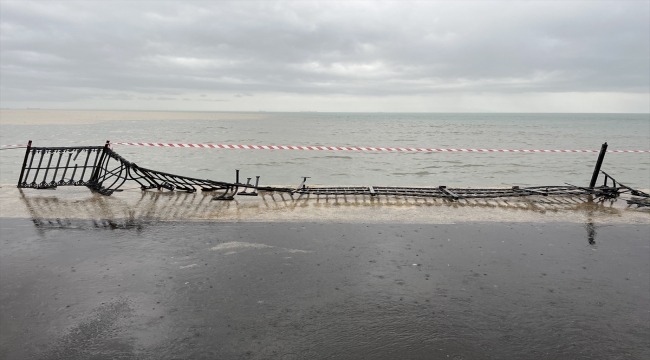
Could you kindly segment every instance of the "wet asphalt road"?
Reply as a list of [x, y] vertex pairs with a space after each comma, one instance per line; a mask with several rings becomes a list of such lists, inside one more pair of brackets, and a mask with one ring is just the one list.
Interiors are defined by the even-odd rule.
[[449, 225], [305, 223], [133, 222], [94, 222], [89, 220], [41, 221], [1, 219], [0, 286], [0, 359], [635, 359], [650, 358], [650, 255], [648, 225], [603, 225], [568, 223], [462, 223]]

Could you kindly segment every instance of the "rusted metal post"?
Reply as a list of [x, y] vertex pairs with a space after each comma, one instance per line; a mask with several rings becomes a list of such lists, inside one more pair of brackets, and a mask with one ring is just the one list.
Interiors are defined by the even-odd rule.
[[32, 140], [29, 140], [27, 145], [24, 159], [22, 167], [17, 186], [18, 186], [19, 188], [23, 181], [23, 177], [25, 169], [27, 162], [28, 157], [31, 149]]
[[598, 158], [591, 180], [589, 187], [592, 190], [595, 186], [601, 167], [608, 145], [606, 141], [604, 144], [602, 144], [600, 152]]

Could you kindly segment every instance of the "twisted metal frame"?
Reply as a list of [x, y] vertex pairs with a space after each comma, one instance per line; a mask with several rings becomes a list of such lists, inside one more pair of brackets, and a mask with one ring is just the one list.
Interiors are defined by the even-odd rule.
[[104, 147], [98, 146], [76, 147], [31, 147], [31, 140], [27, 146], [24, 160], [17, 188], [55, 189], [59, 186], [85, 186], [103, 195], [109, 196], [117, 191], [121, 191], [120, 187], [128, 180], [132, 180], [138, 183], [142, 190], [155, 189], [166, 189], [172, 191], [184, 191], [190, 193], [200, 190], [205, 191], [225, 190], [223, 194], [215, 197], [216, 200], [232, 200], [241, 187], [245, 190], [239, 195], [257, 195], [256, 191], [258, 184], [251, 185], [250, 181], [246, 184], [239, 183], [239, 170], [235, 183], [201, 179], [171, 174], [141, 167], [125, 159], [111, 149], [108, 140]]
[[[115, 192], [128, 180], [136, 181], [143, 190], [152, 189], [189, 192], [223, 190], [222, 194], [215, 196], [213, 200], [233, 200], [236, 195], [258, 196], [258, 190], [293, 194], [323, 196], [353, 195], [437, 198], [450, 200], [536, 196], [567, 196], [590, 195], [602, 198], [615, 198], [624, 192], [640, 198], [628, 200], [628, 204], [635, 204], [639, 207], [650, 207], [650, 195], [622, 184], [600, 169], [603, 156], [599, 157], [590, 186], [584, 187], [568, 184], [560, 186], [538, 186], [521, 188], [517, 186], [510, 188], [449, 188], [445, 186], [433, 187], [387, 187], [383, 186], [327, 187], [309, 187], [305, 185], [308, 177], [304, 177], [298, 188], [270, 187], [259, 187], [259, 175], [254, 185], [249, 177], [246, 184], [239, 182], [239, 170], [236, 170], [236, 178], [234, 183], [181, 176], [141, 167], [125, 159], [111, 149], [108, 140], [104, 146], [66, 147], [32, 147], [29, 140], [18, 183], [18, 188], [55, 189], [59, 186], [86, 186], [92, 190], [104, 195], [109, 196]], [[594, 186], [599, 173], [605, 174], [603, 186]], [[600, 156], [607, 149], [604, 143]], [[612, 186], [608, 185], [611, 180]]]
[[626, 200], [628, 205], [635, 205], [639, 208], [650, 208], [650, 194], [644, 192], [640, 190], [634, 189], [627, 186], [618, 182], [618, 187], [615, 179], [603, 171], [600, 171], [605, 175], [604, 186], [607, 186], [608, 179], [612, 180], [614, 188], [619, 189], [619, 193], [628, 193], [636, 198]]

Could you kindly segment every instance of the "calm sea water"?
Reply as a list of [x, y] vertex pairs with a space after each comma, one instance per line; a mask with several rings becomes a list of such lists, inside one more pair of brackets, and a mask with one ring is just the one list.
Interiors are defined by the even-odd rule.
[[[377, 113], [264, 113], [256, 120], [227, 119], [223, 120], [138, 120], [138, 113], [133, 111], [133, 120], [108, 121], [92, 124], [70, 125], [1, 125], [0, 144], [24, 143], [30, 139], [38, 146], [102, 145], [106, 140], [126, 142], [170, 142], [269, 145], [331, 145], [335, 146], [542, 149], [597, 149], [607, 140], [610, 149], [650, 149], [650, 114], [399, 114]], [[423, 153], [384, 153], [264, 150], [234, 150], [126, 147], [116, 146], [115, 151], [141, 166], [172, 173], [215, 180], [234, 181], [235, 169], [240, 169], [242, 178], [261, 175], [261, 185], [278, 184], [298, 184], [303, 176], [310, 176], [309, 184], [345, 185], [482, 186], [505, 186], [560, 185], [566, 182], [578, 185], [588, 185], [598, 154], [539, 154]], [[625, 184], [640, 188], [650, 188], [650, 153], [608, 153], [602, 168]], [[24, 153], [21, 149], [0, 151], [0, 182], [16, 183]], [[44, 110], [40, 116], [48, 116]]]

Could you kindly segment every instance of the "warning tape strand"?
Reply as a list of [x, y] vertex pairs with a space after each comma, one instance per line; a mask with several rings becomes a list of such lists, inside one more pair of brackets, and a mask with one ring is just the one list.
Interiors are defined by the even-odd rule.
[[[191, 148], [241, 149], [262, 150], [304, 150], [327, 151], [355, 151], [378, 152], [477, 152], [518, 153], [596, 153], [601, 150], [537, 150], [515, 149], [474, 149], [452, 148], [413, 148], [391, 147], [369, 147], [347, 146], [304, 146], [282, 145], [249, 145], [227, 144], [203, 144], [181, 143], [154, 143], [132, 142], [117, 142], [112, 145], [151, 147], [168, 147]], [[648, 153], [650, 150], [609, 150], [606, 152], [615, 153]]]
[[25, 147], [28, 145], [22, 144], [12, 144], [10, 145], [1, 145], [0, 148], [17, 147]]
[[[115, 142], [110, 145], [149, 147], [199, 148], [218, 149], [239, 149], [262, 150], [301, 150], [324, 151], [351, 151], [374, 152], [446, 152], [487, 153], [596, 153], [601, 150], [538, 150], [516, 149], [474, 149], [452, 148], [413, 148], [391, 147], [369, 147], [347, 146], [313, 146], [273, 145], [249, 145], [227, 144], [163, 143], [127, 142]], [[607, 150], [608, 153], [650, 153], [650, 150]], [[11, 145], [2, 145], [1, 148], [27, 147], [23, 144], [13, 144]]]

